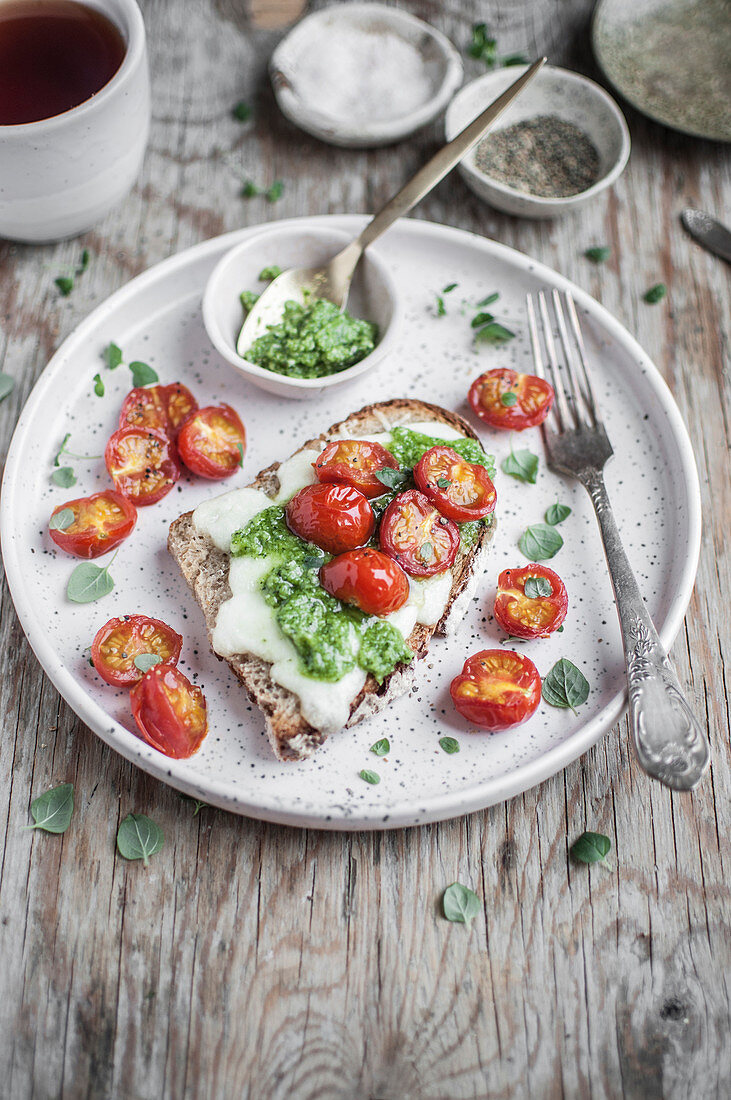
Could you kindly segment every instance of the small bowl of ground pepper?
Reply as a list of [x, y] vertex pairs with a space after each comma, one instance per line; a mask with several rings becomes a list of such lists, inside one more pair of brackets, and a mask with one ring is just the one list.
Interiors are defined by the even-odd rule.
[[[575, 72], [546, 65], [489, 132], [463, 160], [458, 168], [469, 187], [490, 205], [513, 215], [535, 218], [552, 218], [583, 206], [618, 179], [629, 158], [630, 139], [626, 121], [616, 102], [599, 85]], [[446, 140], [450, 140], [516, 79], [523, 67], [510, 67], [489, 73], [465, 86], [451, 103], [445, 118]]]

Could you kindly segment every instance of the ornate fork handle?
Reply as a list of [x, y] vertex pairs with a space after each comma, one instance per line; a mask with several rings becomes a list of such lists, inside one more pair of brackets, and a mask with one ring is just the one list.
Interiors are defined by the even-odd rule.
[[692, 712], [682, 691], [676, 674], [665, 652], [649, 615], [621, 541], [601, 472], [587, 469], [579, 477], [589, 493], [598, 519], [619, 616], [627, 667], [630, 723], [637, 755], [644, 770], [671, 788], [688, 791], [697, 785], [709, 764], [710, 749], [706, 733]]

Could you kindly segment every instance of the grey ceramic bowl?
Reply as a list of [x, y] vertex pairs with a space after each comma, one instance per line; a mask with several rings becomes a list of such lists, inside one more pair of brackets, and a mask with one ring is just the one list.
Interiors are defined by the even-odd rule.
[[[626, 165], [630, 150], [630, 136], [624, 116], [611, 96], [593, 81], [569, 70], [546, 65], [497, 122], [492, 133], [537, 115], [554, 115], [577, 126], [591, 139], [599, 154], [599, 178], [595, 184], [578, 194], [560, 198], [540, 197], [517, 190], [489, 177], [475, 165], [476, 147], [460, 163], [459, 170], [472, 191], [495, 208], [515, 215], [533, 218], [550, 218], [581, 208], [617, 180]], [[453, 99], [447, 111], [445, 121], [446, 139], [450, 140], [511, 84], [528, 66], [498, 69], [466, 85]]]

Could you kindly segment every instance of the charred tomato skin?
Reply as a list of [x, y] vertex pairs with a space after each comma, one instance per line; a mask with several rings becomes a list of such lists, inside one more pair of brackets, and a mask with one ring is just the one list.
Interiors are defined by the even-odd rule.
[[388, 468], [399, 470], [399, 463], [380, 443], [363, 440], [338, 440], [328, 444], [313, 464], [319, 482], [351, 485], [370, 499], [383, 494], [387, 487], [375, 476], [378, 471]]
[[[512, 636], [525, 639], [546, 638], [564, 623], [568, 607], [568, 596], [566, 588], [559, 575], [546, 566], [534, 563], [521, 568], [504, 570], [500, 573], [494, 607], [495, 618], [504, 631]], [[551, 596], [530, 597], [525, 595], [525, 585], [530, 577], [545, 579], [551, 586]]]
[[131, 688], [130, 697], [133, 716], [143, 738], [150, 745], [169, 757], [177, 759], [186, 759], [198, 750], [208, 730], [206, 701], [201, 689], [191, 683], [177, 667], [171, 664], [158, 664], [152, 668]]
[[447, 445], [439, 445], [431, 448], [424, 453], [414, 468], [414, 479], [416, 486], [435, 506], [441, 514], [457, 523], [467, 522], [484, 518], [494, 510], [497, 498], [496, 490], [484, 466], [468, 461]]
[[61, 549], [75, 556], [90, 559], [103, 555], [114, 549], [131, 534], [137, 520], [137, 511], [134, 504], [116, 490], [109, 489], [85, 498], [78, 498], [57, 506], [52, 513], [52, 517], [65, 509], [71, 510], [74, 514], [74, 523], [64, 530], [49, 528], [49, 536]]
[[394, 558], [409, 575], [422, 577], [432, 576], [451, 567], [458, 553], [460, 542], [460, 533], [456, 524], [442, 515], [433, 503], [421, 491], [413, 489], [397, 495], [388, 506], [382, 516], [379, 531], [379, 542], [382, 550]]
[[154, 504], [167, 494], [180, 477], [180, 467], [174, 445], [167, 435], [161, 432], [130, 425], [114, 432], [108, 441], [105, 451], [105, 463], [116, 489], [139, 507]]
[[246, 433], [243, 423], [234, 409], [225, 403], [218, 406], [207, 406], [194, 412], [183, 422], [178, 435], [177, 444], [181, 460], [190, 471], [209, 480], [219, 480], [232, 476], [241, 467], [246, 448]]
[[116, 687], [130, 687], [142, 679], [144, 672], [138, 669], [134, 663], [134, 658], [143, 654], [154, 654], [167, 664], [177, 664], [182, 647], [182, 637], [163, 621], [139, 614], [112, 618], [97, 631], [91, 646], [91, 659], [97, 673], [109, 684]]
[[351, 486], [328, 483], [318, 483], [306, 486], [294, 495], [285, 508], [286, 522], [294, 534], [330, 553], [337, 554], [362, 546], [370, 539], [375, 527], [375, 517], [366, 496]]
[[[473, 382], [469, 390], [468, 399], [474, 413], [484, 422], [494, 428], [517, 431], [540, 425], [547, 417], [554, 400], [554, 391], [549, 383], [536, 375], [520, 374], [509, 368], [496, 368], [481, 375]], [[504, 404], [502, 400], [503, 395], [510, 392], [516, 396], [513, 404]]]
[[367, 614], [381, 616], [389, 614], [399, 609], [408, 600], [410, 588], [407, 576], [393, 558], [374, 548], [365, 547], [341, 553], [321, 567], [319, 573], [320, 581], [325, 590], [345, 603], [357, 607]]
[[533, 662], [525, 655], [503, 649], [483, 650], [467, 659], [461, 673], [451, 681], [450, 694], [456, 710], [469, 722], [481, 728], [496, 732], [510, 729], [525, 722], [537, 710], [541, 697], [541, 678]]

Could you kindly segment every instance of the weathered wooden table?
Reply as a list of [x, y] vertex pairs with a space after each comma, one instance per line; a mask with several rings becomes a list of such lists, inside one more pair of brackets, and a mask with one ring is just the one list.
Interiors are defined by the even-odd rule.
[[[646, 778], [634, 764], [624, 723], [564, 773], [504, 805], [446, 824], [383, 834], [326, 834], [271, 826], [192, 806], [112, 753], [80, 723], [46, 680], [23, 636], [4, 584], [1, 609], [0, 1095], [4, 1098], [375, 1098], [389, 1100], [483, 1097], [727, 1097], [731, 1081], [731, 880], [728, 658], [729, 647], [729, 269], [687, 239], [677, 221], [684, 205], [729, 215], [729, 160], [723, 148], [670, 133], [627, 110], [634, 146], [629, 168], [614, 190], [580, 214], [555, 223], [530, 223], [491, 212], [452, 176], [415, 213], [492, 236], [559, 269], [599, 298], [638, 338], [659, 365], [689, 425], [701, 476], [705, 525], [697, 587], [673, 655], [686, 688], [708, 725], [713, 746], [712, 771], [694, 795], [671, 794]], [[0, 368], [17, 379], [16, 391], [0, 407], [0, 453], [4, 456], [20, 407], [57, 344], [107, 294], [163, 257], [226, 229], [293, 214], [372, 210], [425, 159], [442, 137], [437, 123], [398, 147], [364, 153], [333, 150], [298, 132], [278, 114], [265, 75], [265, 62], [279, 32], [253, 27], [242, 0], [148, 0], [144, 5], [152, 59], [154, 122], [143, 177], [125, 204], [81, 240], [41, 248], [0, 243]], [[414, 0], [408, 6], [464, 45], [474, 19], [487, 19], [504, 51], [539, 52], [595, 76], [588, 46], [589, 0], [542, 0], [532, 3]], [[79, 826], [61, 838], [25, 831], [31, 797], [64, 780], [75, 784]], [[147, 812], [164, 827], [167, 844], [146, 870], [115, 855], [116, 824], [130, 811]], [[484, 912], [469, 929], [442, 920], [437, 899], [454, 879], [471, 884], [484, 899]], [[612, 869], [579, 867], [568, 860], [568, 845], [586, 826], [611, 836]], [[91, 252], [91, 268], [68, 299], [59, 298], [52, 279], [83, 247]], [[238, 197], [246, 177], [265, 184], [281, 177], [285, 192], [276, 206]], [[667, 300], [654, 308], [641, 302], [644, 289], [661, 280], [670, 287]], [[595, 267], [582, 256], [586, 246], [611, 244], [610, 262]], [[230, 107], [243, 98], [255, 108], [249, 125], [233, 121]], [[270, 21], [288, 2], [257, 0], [256, 11]]]

